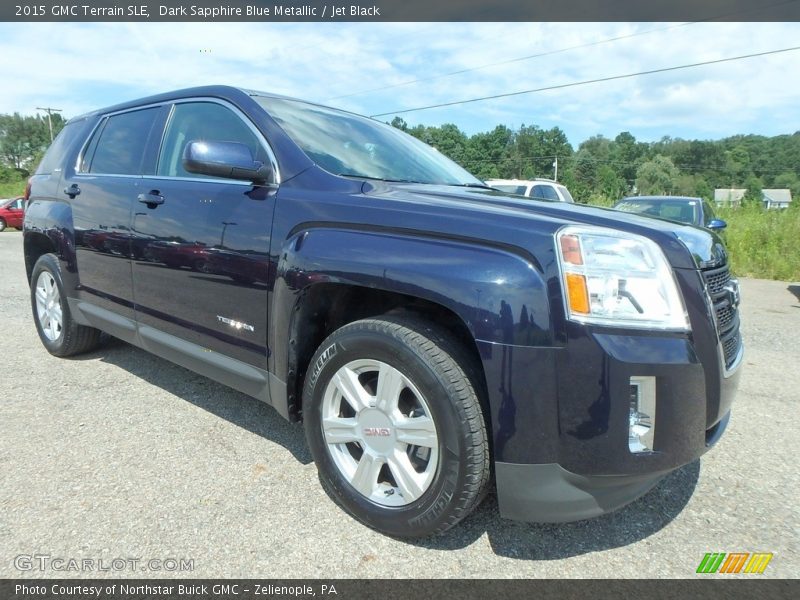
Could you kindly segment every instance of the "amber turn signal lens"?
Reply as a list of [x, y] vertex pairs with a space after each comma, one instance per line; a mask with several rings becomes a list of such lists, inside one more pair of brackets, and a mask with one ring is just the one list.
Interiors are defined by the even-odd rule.
[[585, 276], [579, 274], [567, 273], [566, 278], [570, 307], [573, 313], [589, 314], [590, 310], [588, 291]]

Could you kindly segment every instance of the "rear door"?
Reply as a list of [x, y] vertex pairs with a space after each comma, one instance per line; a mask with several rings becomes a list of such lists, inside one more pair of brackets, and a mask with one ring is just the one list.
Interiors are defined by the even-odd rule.
[[[224, 370], [255, 374], [241, 368], [241, 362], [266, 371], [267, 347], [267, 296], [275, 270], [269, 255], [271, 229], [274, 207], [274, 193], [242, 181], [195, 175], [184, 170], [182, 163], [184, 150], [190, 141], [234, 141], [246, 144], [257, 160], [275, 162], [265, 140], [244, 114], [230, 104], [214, 99], [194, 99], [174, 103], [163, 136], [156, 174], [144, 178], [141, 192], [145, 196], [134, 206], [132, 232], [145, 243], [141, 258], [133, 261], [133, 284], [140, 334], [148, 349], [225, 381]], [[260, 397], [262, 391], [249, 389], [243, 390]]]
[[[130, 257], [131, 253], [131, 214], [143, 173], [154, 173], [156, 156], [154, 142], [159, 137], [164, 116], [161, 106], [150, 106], [107, 115], [100, 119], [80, 155], [77, 166], [66, 168], [61, 186], [71, 205], [75, 234], [76, 258], [80, 285], [78, 293], [79, 299], [128, 319], [133, 323], [134, 315]], [[116, 320], [116, 324], [103, 323], [123, 339], [133, 336], [133, 328], [118, 329], [122, 321]], [[101, 312], [94, 317], [101, 319], [113, 319], [112, 315]]]

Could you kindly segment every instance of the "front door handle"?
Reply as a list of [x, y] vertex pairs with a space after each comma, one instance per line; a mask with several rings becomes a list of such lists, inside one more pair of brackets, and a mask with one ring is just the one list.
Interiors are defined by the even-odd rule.
[[143, 193], [138, 195], [138, 201], [147, 205], [148, 208], [154, 209], [159, 205], [163, 204], [165, 200], [158, 190], [152, 190], [148, 193]]
[[79, 187], [76, 183], [74, 183], [68, 187], [64, 188], [64, 193], [70, 197], [70, 199], [73, 199], [82, 192]]

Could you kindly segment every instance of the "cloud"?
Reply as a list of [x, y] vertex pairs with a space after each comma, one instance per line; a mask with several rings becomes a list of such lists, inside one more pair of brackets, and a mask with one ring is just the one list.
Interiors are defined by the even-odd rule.
[[[166, 90], [215, 83], [237, 85], [319, 101], [367, 115], [710, 60], [797, 45], [800, 23], [385, 23], [39, 23], [0, 24], [0, 51], [6, 57], [24, 55], [22, 59], [5, 61], [0, 73], [7, 84], [0, 98], [0, 112], [34, 113], [36, 106], [56, 106], [69, 115]], [[651, 140], [664, 136], [717, 138], [738, 133], [792, 133], [800, 120], [800, 79], [786, 75], [800, 71], [800, 51], [784, 54], [405, 114], [403, 118], [412, 125], [454, 123], [469, 133], [489, 130], [499, 123], [515, 127], [523, 123], [564, 129], [574, 146], [594, 133], [612, 136], [627, 129], [640, 139]], [[511, 59], [538, 54], [543, 55], [525, 60]], [[411, 85], [398, 85], [416, 79], [425, 80]]]

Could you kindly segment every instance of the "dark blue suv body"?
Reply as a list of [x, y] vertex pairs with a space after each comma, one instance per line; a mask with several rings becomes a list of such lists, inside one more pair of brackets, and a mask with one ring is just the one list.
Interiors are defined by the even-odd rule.
[[103, 331], [271, 404], [286, 419], [302, 421], [324, 486], [336, 501], [366, 524], [392, 535], [417, 536], [443, 531], [463, 518], [480, 502], [494, 478], [502, 516], [523, 520], [564, 521], [600, 515], [640, 497], [667, 473], [696, 459], [718, 440], [728, 421], [742, 356], [738, 319], [738, 285], [730, 276], [722, 242], [711, 232], [585, 206], [515, 199], [492, 190], [425, 145], [384, 124], [305, 102], [218, 86], [177, 91], [97, 111], [71, 120], [49, 151], [33, 179], [25, 221], [25, 256], [34, 316], [43, 344], [60, 357], [92, 349]]

